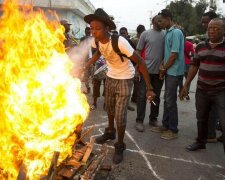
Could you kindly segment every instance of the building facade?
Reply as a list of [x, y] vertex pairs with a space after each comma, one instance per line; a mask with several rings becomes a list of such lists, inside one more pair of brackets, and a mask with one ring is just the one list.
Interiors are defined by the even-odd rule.
[[[94, 7], [89, 0], [18, 0], [20, 5], [27, 4], [31, 4], [36, 8], [40, 8], [44, 10], [45, 11], [51, 10], [56, 11], [56, 12], [59, 17], [59, 19], [67, 19], [72, 25], [71, 24], [72, 33], [75, 37], [79, 39], [80, 38], [84, 35], [84, 30], [87, 25], [84, 21], [83, 17], [88, 14], [94, 13], [95, 9]], [[4, 0], [0, 0], [0, 4], [1, 4], [5, 1]]]

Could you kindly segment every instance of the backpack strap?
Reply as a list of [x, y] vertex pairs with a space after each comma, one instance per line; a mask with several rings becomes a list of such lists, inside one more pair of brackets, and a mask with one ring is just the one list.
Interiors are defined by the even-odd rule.
[[117, 35], [113, 34], [112, 36], [111, 34], [111, 41], [113, 50], [119, 55], [122, 62], [124, 62], [123, 56], [124, 57], [128, 58], [127, 57], [127, 56], [121, 52], [118, 46], [119, 35]]

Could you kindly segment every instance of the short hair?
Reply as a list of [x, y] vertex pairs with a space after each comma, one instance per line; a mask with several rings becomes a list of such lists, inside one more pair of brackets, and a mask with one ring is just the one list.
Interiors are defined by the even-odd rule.
[[171, 14], [170, 10], [166, 9], [161, 10], [158, 14], [159, 15], [161, 15], [162, 17], [166, 17], [171, 19], [171, 21], [173, 17], [172, 16], [172, 12]]
[[220, 18], [218, 17], [211, 20], [214, 21], [222, 21], [223, 23], [223, 27], [225, 30], [225, 19], [224, 18]]
[[204, 12], [203, 16], [208, 16], [210, 20], [218, 17], [218, 15], [213, 11], [209, 11], [205, 13]]
[[144, 25], [138, 25], [136, 29], [137, 33], [140, 34], [144, 31], [146, 30]]
[[128, 31], [126, 27], [121, 27], [119, 31], [119, 32], [123, 30], [125, 30], [128, 34]]

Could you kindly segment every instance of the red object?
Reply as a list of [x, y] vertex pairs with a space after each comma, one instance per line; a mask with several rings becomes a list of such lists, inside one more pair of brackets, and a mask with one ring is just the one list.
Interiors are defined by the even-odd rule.
[[185, 43], [184, 52], [185, 60], [185, 64], [190, 64], [191, 58], [192, 57], [194, 53], [194, 49], [193, 45], [190, 41], [186, 41]]
[[141, 52], [141, 56], [145, 61], [146, 50], [145, 46]]

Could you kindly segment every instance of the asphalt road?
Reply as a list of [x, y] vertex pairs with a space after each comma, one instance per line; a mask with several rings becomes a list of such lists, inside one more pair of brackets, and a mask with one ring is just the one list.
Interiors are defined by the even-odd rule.
[[[152, 180], [156, 179], [173, 180], [221, 180], [225, 179], [225, 159], [222, 143], [215, 143], [207, 144], [207, 149], [196, 152], [186, 152], [185, 147], [194, 141], [197, 133], [195, 113], [196, 113], [195, 106], [195, 89], [196, 79], [192, 84], [190, 96], [191, 100], [189, 101], [178, 101], [179, 121], [179, 137], [174, 140], [165, 140], [161, 139], [159, 134], [151, 132], [148, 123], [148, 118], [150, 109], [148, 104], [144, 125], [145, 123], [145, 131], [142, 133], [136, 131], [134, 127], [135, 126], [136, 112], [128, 111], [127, 127], [126, 131], [125, 142], [127, 146], [127, 149], [124, 154], [124, 161], [118, 165], [113, 165], [112, 160], [114, 149], [113, 145], [115, 141], [107, 142], [107, 147], [109, 148], [109, 152], [103, 164], [108, 165], [112, 165], [112, 169], [109, 173], [107, 172], [100, 171], [95, 180], [107, 179], [112, 180]], [[96, 110], [90, 112], [89, 116], [85, 123], [84, 131], [95, 124], [95, 127], [90, 134], [95, 137], [104, 132], [104, 128], [107, 127], [107, 116], [103, 108], [104, 97], [99, 97], [98, 106]], [[164, 90], [162, 90], [161, 97], [160, 113], [159, 118], [159, 123], [161, 123], [163, 111], [163, 98]], [[91, 104], [91, 93], [87, 96], [89, 101]], [[101, 148], [99, 145], [95, 145], [95, 149]], [[217, 132], [218, 136], [222, 133]], [[135, 103], [131, 105], [135, 107]]]

